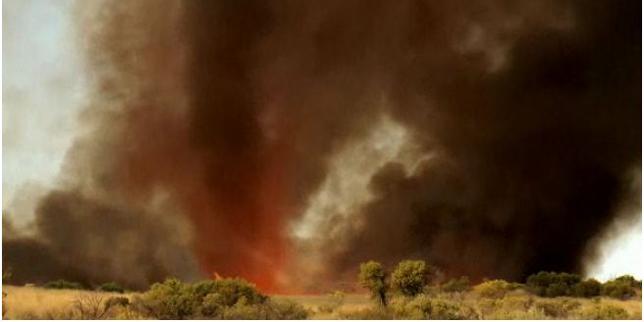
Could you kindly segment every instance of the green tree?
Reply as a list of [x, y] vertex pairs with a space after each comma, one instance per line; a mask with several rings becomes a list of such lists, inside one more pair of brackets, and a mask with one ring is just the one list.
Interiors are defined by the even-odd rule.
[[429, 281], [429, 277], [430, 269], [424, 261], [420, 260], [405, 260], [400, 262], [392, 274], [391, 281], [393, 287], [404, 295], [409, 296], [414, 296], [421, 293]]
[[387, 299], [386, 295], [388, 288], [386, 281], [386, 274], [381, 264], [374, 261], [370, 261], [362, 264], [361, 263], [358, 277], [359, 283], [362, 287], [367, 288], [371, 293], [373, 298], [378, 300], [381, 305], [387, 307]]

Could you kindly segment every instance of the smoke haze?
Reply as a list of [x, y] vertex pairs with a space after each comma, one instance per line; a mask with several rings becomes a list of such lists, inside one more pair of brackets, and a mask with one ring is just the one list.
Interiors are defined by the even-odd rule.
[[190, 279], [213, 274], [245, 277], [267, 291], [299, 291], [324, 287], [324, 281], [352, 281], [359, 262], [374, 259], [390, 265], [403, 258], [423, 258], [442, 268], [446, 274], [518, 280], [540, 270], [582, 272], [606, 227], [623, 214], [619, 207], [629, 201], [638, 210], [626, 216], [641, 215], [641, 200], [628, 191], [631, 180], [641, 181], [641, 3], [632, 1], [169, 1], [162, 7], [155, 1], [79, 3], [75, 17], [92, 90], [90, 102], [79, 118], [80, 133], [67, 154], [57, 187], [38, 201], [33, 234], [4, 233], [4, 264], [12, 266], [17, 282], [43, 281], [59, 276], [91, 284], [112, 280], [140, 288], [170, 275]]

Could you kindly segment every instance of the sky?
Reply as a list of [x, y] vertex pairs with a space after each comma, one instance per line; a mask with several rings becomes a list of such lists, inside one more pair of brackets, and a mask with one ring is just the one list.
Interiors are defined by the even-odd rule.
[[[75, 41], [72, 16], [73, 0], [42, 1], [34, 0], [4, 0], [3, 4], [2, 35], [3, 76], [2, 87], [3, 94], [2, 123], [3, 147], [2, 170], [2, 211], [7, 211], [18, 225], [28, 223], [32, 217], [33, 201], [20, 196], [36, 196], [54, 186], [67, 149], [71, 146], [77, 126], [77, 115], [86, 103], [87, 90], [79, 47]], [[643, 251], [641, 220], [629, 226], [614, 238], [603, 243], [600, 248], [600, 259], [587, 270], [588, 275], [604, 280], [626, 273], [642, 278], [644, 274], [642, 256]]]
[[82, 66], [80, 62], [79, 49], [75, 47], [73, 26], [71, 16], [72, 0], [45, 1], [31, 0], [3, 1], [3, 47], [3, 117], [2, 122], [3, 140], [2, 185], [3, 209], [10, 211], [18, 223], [24, 222], [30, 215], [30, 201], [20, 197], [21, 192], [36, 193], [52, 186], [67, 150], [71, 144], [75, 127], [76, 115], [84, 105], [84, 86]]

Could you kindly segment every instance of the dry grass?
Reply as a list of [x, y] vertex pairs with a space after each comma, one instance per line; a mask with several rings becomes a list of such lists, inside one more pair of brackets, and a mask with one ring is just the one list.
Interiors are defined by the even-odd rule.
[[101, 318], [107, 318], [107, 314], [103, 314], [104, 307], [101, 307], [107, 299], [113, 296], [132, 296], [123, 294], [78, 290], [70, 290], [48, 289], [36, 287], [4, 286], [2, 288], [7, 294], [5, 302], [7, 312], [5, 317], [9, 319], [50, 319], [92, 317]]
[[[566, 298], [564, 297], [551, 299], [536, 297], [521, 291], [513, 291], [500, 298], [492, 299], [482, 297], [474, 292], [459, 294], [438, 294], [435, 298], [454, 304], [470, 312], [472, 318], [499, 319], [577, 319], [605, 313], [607, 308], [621, 308], [625, 310], [629, 319], [641, 319], [641, 297], [626, 301], [607, 298], [593, 299]], [[120, 294], [77, 290], [55, 290], [30, 287], [3, 286], [3, 291], [9, 295], [4, 299], [8, 309], [6, 317], [10, 319], [61, 318], [78, 318], [78, 299], [85, 299], [85, 304], [91, 304], [99, 298], [106, 299], [113, 296], [125, 296], [131, 298], [133, 293], [125, 295]], [[341, 304], [330, 311], [322, 309], [335, 301], [330, 295], [278, 295], [274, 298], [293, 300], [303, 305], [310, 313], [310, 319], [370, 318], [374, 317], [393, 318], [406, 318], [393, 313], [374, 310], [373, 303], [367, 294], [346, 294]], [[131, 312], [117, 310], [104, 317], [111, 318], [137, 318], [142, 316], [130, 315]], [[93, 309], [84, 311], [90, 315], [94, 315]], [[101, 315], [100, 309], [96, 314]]]
[[309, 319], [332, 319], [337, 318], [341, 314], [347, 312], [353, 312], [371, 308], [372, 304], [369, 296], [365, 294], [346, 294], [342, 304], [332, 312], [328, 312], [322, 308], [331, 304], [332, 304], [333, 300], [329, 295], [277, 295], [276, 298], [280, 298], [289, 299], [297, 302], [304, 306], [310, 313]]
[[[585, 299], [561, 297], [557, 298], [541, 298], [519, 290], [511, 292], [502, 298], [492, 299], [484, 298], [474, 292], [450, 294], [444, 293], [434, 296], [442, 301], [455, 304], [467, 313], [467, 317], [473, 319], [588, 319], [592, 317], [581, 315], [593, 312], [598, 308], [615, 307], [623, 309], [628, 313], [625, 318], [639, 320], [641, 316], [642, 303], [640, 298], [625, 301], [608, 298]], [[394, 312], [384, 312], [374, 309], [374, 305], [367, 294], [347, 294], [343, 304], [332, 312], [327, 312], [321, 309], [333, 300], [327, 295], [276, 296], [280, 298], [286, 298], [296, 301], [309, 310], [311, 319], [357, 319], [390, 318], [408, 319], [414, 317]], [[401, 305], [400, 300], [394, 300], [391, 306]]]

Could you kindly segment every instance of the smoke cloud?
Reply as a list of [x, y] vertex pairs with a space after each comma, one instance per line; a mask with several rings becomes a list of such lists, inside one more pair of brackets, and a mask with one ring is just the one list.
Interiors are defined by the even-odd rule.
[[[5, 261], [18, 272], [38, 254], [48, 254], [21, 279], [67, 274], [90, 283], [112, 279], [140, 287], [171, 274], [191, 279], [201, 274], [245, 277], [267, 291], [293, 291], [325, 286], [311, 281], [352, 281], [359, 261], [374, 259], [390, 265], [403, 258], [423, 258], [441, 267], [449, 275], [519, 279], [539, 270], [581, 271], [595, 239], [616, 218], [634, 168], [641, 183], [641, 83], [640, 2], [623, 1], [354, 1], [169, 1], [164, 7], [153, 1], [122, 2], [106, 1], [79, 5], [77, 18], [93, 89], [92, 102], [80, 117], [84, 130], [67, 156], [59, 188], [38, 201], [35, 237], [4, 239]], [[354, 201], [340, 201], [361, 189]]]

